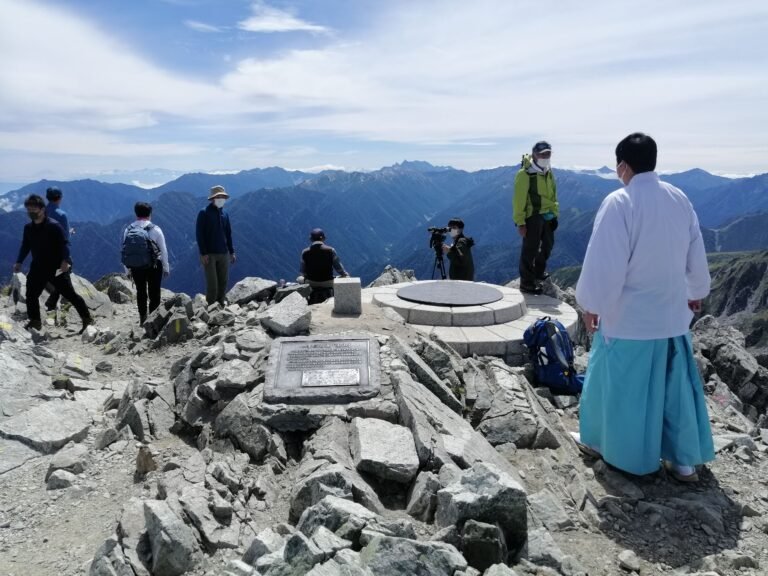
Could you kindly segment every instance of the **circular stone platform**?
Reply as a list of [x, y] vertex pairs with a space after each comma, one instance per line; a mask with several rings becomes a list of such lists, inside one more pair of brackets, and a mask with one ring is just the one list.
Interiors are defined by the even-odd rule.
[[578, 320], [577, 312], [567, 304], [549, 296], [522, 294], [518, 289], [489, 284], [460, 281], [448, 281], [455, 284], [464, 284], [469, 291], [490, 289], [501, 293], [503, 298], [485, 304], [460, 306], [424, 304], [400, 298], [401, 289], [432, 283], [435, 281], [417, 281], [364, 289], [362, 295], [363, 302], [394, 309], [413, 328], [425, 335], [433, 334], [451, 346], [464, 358], [474, 354], [498, 356], [524, 362], [527, 355], [522, 339], [524, 330], [538, 318], [548, 315], [559, 320], [573, 336]]
[[398, 290], [397, 296], [402, 299], [422, 304], [441, 306], [471, 306], [489, 304], [503, 299], [504, 295], [501, 291], [491, 286], [472, 282], [460, 282], [449, 280], [439, 280], [411, 284]]

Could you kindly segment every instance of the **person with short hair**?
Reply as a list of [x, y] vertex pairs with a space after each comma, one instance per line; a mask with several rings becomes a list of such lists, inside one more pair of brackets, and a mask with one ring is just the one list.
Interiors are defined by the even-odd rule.
[[597, 214], [575, 294], [588, 330], [595, 331], [580, 407], [580, 448], [600, 455], [609, 464], [636, 475], [655, 473], [662, 460], [673, 477], [686, 483], [698, 480], [696, 467], [714, 458], [713, 442], [702, 383], [692, 349], [689, 325], [710, 290], [710, 275], [698, 218], [689, 200], [681, 190], [661, 180], [656, 172], [657, 143], [645, 133], [632, 133], [616, 146], [616, 173], [624, 186], [605, 197]]
[[449, 233], [453, 240], [452, 245], [443, 244], [442, 248], [449, 260], [449, 279], [454, 280], [459, 280], [474, 281], [474, 264], [471, 249], [474, 244], [473, 238], [464, 236], [464, 221], [458, 218], [450, 219], [447, 225]]
[[546, 266], [554, 245], [555, 231], [558, 225], [559, 205], [555, 178], [551, 170], [551, 145], [545, 141], [539, 141], [533, 147], [530, 155], [524, 155], [520, 169], [514, 178], [513, 219], [522, 240], [519, 268], [521, 293], [542, 294], [542, 282], [549, 277]]
[[33, 194], [25, 199], [24, 206], [31, 221], [25, 225], [22, 242], [13, 271], [20, 272], [23, 262], [28, 254], [33, 254], [26, 285], [26, 301], [28, 318], [27, 329], [42, 330], [42, 324], [39, 305], [39, 299], [47, 284], [51, 283], [60, 294], [74, 306], [82, 321], [81, 333], [94, 322], [83, 298], [77, 294], [72, 284], [70, 272], [71, 267], [69, 247], [60, 224], [45, 215], [45, 201], [39, 195]]
[[333, 296], [334, 269], [342, 277], [348, 277], [349, 275], [344, 268], [334, 248], [325, 243], [326, 237], [324, 231], [319, 228], [314, 228], [310, 234], [311, 245], [302, 251], [300, 265], [300, 276], [296, 279], [300, 283], [308, 283], [311, 289], [308, 303], [313, 304], [322, 303]]
[[148, 267], [126, 267], [126, 272], [132, 277], [137, 293], [137, 305], [141, 325], [145, 322], [147, 315], [157, 309], [161, 300], [161, 287], [162, 279], [170, 276], [170, 269], [168, 252], [164, 235], [160, 227], [151, 222], [152, 206], [148, 203], [139, 201], [135, 204], [134, 209], [136, 220], [125, 228], [122, 238], [124, 244], [131, 228], [139, 228], [145, 231], [153, 259], [152, 264]]
[[212, 186], [208, 199], [210, 204], [198, 213], [196, 228], [196, 237], [200, 255], [200, 259], [205, 272], [206, 288], [206, 299], [209, 306], [217, 302], [224, 307], [229, 275], [229, 265], [236, 263], [236, 255], [233, 247], [229, 215], [224, 212], [223, 208], [229, 196], [222, 185]]
[[[46, 216], [57, 222], [62, 227], [66, 241], [70, 243], [70, 231], [67, 213], [61, 209], [61, 204], [63, 197], [62, 191], [57, 187], [49, 187], [46, 191], [46, 197], [47, 203], [45, 209]], [[54, 311], [58, 305], [59, 293], [51, 284], [49, 287], [49, 296], [45, 303], [46, 311]], [[70, 256], [69, 262], [71, 267], [73, 263]]]

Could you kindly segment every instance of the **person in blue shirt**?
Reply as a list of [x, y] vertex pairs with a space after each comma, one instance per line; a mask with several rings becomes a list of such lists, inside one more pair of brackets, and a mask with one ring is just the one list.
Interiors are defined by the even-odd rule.
[[[49, 187], [46, 191], [46, 195], [47, 203], [45, 209], [46, 216], [59, 224], [62, 228], [66, 242], [69, 243], [71, 230], [69, 226], [68, 217], [65, 211], [61, 210], [61, 205], [63, 194], [61, 190], [57, 187]], [[59, 297], [59, 293], [54, 286], [51, 286], [49, 296], [45, 302], [46, 310], [49, 311], [55, 310], [58, 304]], [[71, 257], [69, 261], [71, 267], [72, 263]]]
[[229, 216], [222, 210], [229, 196], [222, 185], [217, 185], [210, 188], [209, 205], [198, 213], [196, 228], [196, 236], [201, 262], [205, 271], [206, 289], [206, 299], [209, 306], [218, 301], [224, 307], [229, 273], [229, 265], [235, 263], [236, 257], [233, 246]]

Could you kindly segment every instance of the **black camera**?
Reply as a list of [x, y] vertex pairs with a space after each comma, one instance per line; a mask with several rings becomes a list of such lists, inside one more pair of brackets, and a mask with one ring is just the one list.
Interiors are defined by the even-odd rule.
[[444, 242], [445, 238], [445, 234], [448, 232], [448, 228], [444, 227], [430, 227], [426, 230], [431, 233], [430, 239], [429, 246], [434, 249], [437, 257], [442, 259], [442, 246]]

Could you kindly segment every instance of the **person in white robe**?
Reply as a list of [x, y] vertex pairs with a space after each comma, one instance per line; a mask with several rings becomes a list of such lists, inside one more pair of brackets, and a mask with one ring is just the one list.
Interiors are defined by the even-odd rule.
[[636, 132], [623, 139], [616, 147], [617, 175], [624, 186], [606, 197], [598, 210], [576, 291], [577, 302], [583, 309], [588, 330], [595, 332], [580, 408], [580, 446], [600, 455], [606, 462], [622, 470], [639, 475], [655, 472], [663, 462], [675, 478], [682, 481], [698, 481], [697, 466], [715, 458], [702, 383], [692, 351], [689, 327], [693, 317], [710, 291], [710, 276], [697, 216], [685, 193], [660, 179], [656, 172], [657, 145], [650, 136]]

